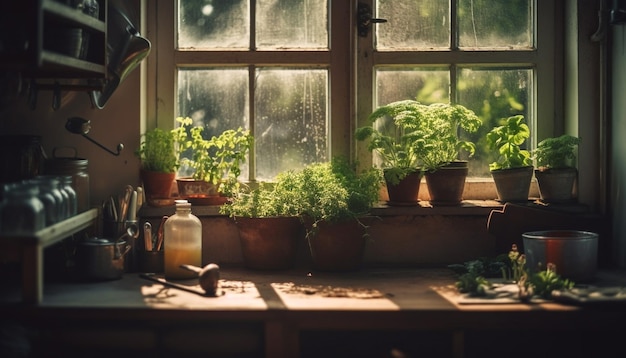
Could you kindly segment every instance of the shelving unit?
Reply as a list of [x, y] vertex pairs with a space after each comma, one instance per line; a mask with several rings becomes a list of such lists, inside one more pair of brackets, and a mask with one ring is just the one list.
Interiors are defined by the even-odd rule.
[[[100, 18], [96, 18], [55, 0], [23, 0], [7, 4], [9, 8], [0, 18], [3, 23], [0, 27], [4, 34], [0, 34], [0, 39], [3, 45], [0, 51], [0, 70], [19, 71], [23, 77], [37, 80], [48, 78], [58, 80], [88, 79], [97, 90], [106, 76], [107, 14], [107, 0], [99, 0]], [[75, 30], [77, 34], [88, 39], [88, 51], [85, 57], [79, 57], [63, 51], [63, 45], [75, 41], [85, 44], [71, 36]]]
[[29, 303], [38, 304], [42, 301], [43, 295], [43, 250], [48, 247], [74, 234], [95, 224], [98, 217], [98, 209], [93, 208], [63, 221], [45, 228], [37, 232], [31, 236], [0, 236], [0, 249], [3, 255], [7, 255], [21, 260], [22, 272], [22, 298], [24, 302]]

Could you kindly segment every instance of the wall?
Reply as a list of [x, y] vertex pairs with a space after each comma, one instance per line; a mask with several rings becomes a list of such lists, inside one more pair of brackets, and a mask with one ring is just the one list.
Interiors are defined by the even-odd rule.
[[[32, 110], [28, 107], [26, 94], [14, 96], [5, 108], [0, 108], [0, 134], [21, 134], [38, 135], [42, 137], [42, 145], [47, 156], [52, 157], [54, 148], [59, 148], [57, 156], [74, 156], [73, 151], [60, 147], [71, 147], [76, 149], [78, 157], [88, 159], [91, 191], [91, 205], [98, 205], [110, 195], [120, 193], [126, 184], [139, 185], [139, 162], [133, 152], [139, 144], [139, 128], [140, 118], [139, 103], [140, 99], [139, 80], [139, 71], [134, 71], [119, 87], [102, 110], [92, 107], [88, 94], [81, 92], [63, 92], [62, 107], [55, 111], [51, 108], [52, 98], [52, 91], [39, 91], [36, 109]], [[87, 135], [115, 152], [118, 143], [122, 143], [125, 147], [119, 156], [115, 156], [105, 151], [81, 136], [67, 131], [64, 127], [67, 119], [75, 116], [82, 117], [91, 121], [91, 130]]]
[[612, 121], [609, 131], [611, 135], [610, 140], [611, 155], [610, 160], [612, 171], [610, 175], [611, 180], [610, 195], [613, 200], [611, 207], [614, 234], [613, 259], [622, 267], [626, 267], [626, 220], [626, 199], [623, 194], [626, 189], [626, 143], [621, 135], [626, 133], [626, 107], [624, 103], [626, 88], [626, 25], [615, 25], [611, 27], [612, 44], [611, 51], [612, 55], [611, 62], [610, 76], [612, 97], [610, 109]]

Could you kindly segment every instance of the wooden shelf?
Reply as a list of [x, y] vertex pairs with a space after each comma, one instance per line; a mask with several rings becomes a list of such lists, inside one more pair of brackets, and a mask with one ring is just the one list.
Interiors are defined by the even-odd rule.
[[[24, 78], [87, 79], [100, 80], [106, 78], [107, 26], [107, 0], [100, 0], [100, 18], [92, 17], [79, 10], [53, 0], [23, 0], [19, 2], [10, 2], [5, 13], [0, 15], [0, 39], [5, 45], [0, 51], [0, 70], [20, 71]], [[88, 46], [79, 57], [82, 46]]]
[[98, 209], [94, 208], [38, 231], [32, 235], [24, 236], [0, 236], [0, 247], [3, 255], [13, 256], [21, 261], [22, 269], [22, 298], [24, 302], [38, 304], [42, 301], [43, 295], [43, 250], [48, 247], [70, 236], [75, 233], [94, 225], [98, 216]]

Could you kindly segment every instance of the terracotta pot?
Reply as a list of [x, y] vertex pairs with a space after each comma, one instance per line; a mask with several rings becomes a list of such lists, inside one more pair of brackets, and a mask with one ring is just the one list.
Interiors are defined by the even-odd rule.
[[156, 172], [141, 170], [140, 173], [140, 177], [142, 181], [146, 199], [158, 199], [169, 198], [171, 194], [171, 190], [175, 179], [176, 173], [168, 173]]
[[310, 232], [307, 238], [313, 263], [314, 269], [322, 271], [354, 271], [360, 269], [362, 264], [366, 242], [365, 229], [360, 223], [355, 220], [350, 220], [335, 223], [323, 222], [318, 223], [316, 230]]
[[491, 173], [495, 183], [499, 201], [504, 202], [524, 202], [528, 201], [529, 191], [534, 169], [531, 165], [526, 167], [505, 169], [491, 171]]
[[419, 171], [408, 175], [396, 185], [391, 185], [387, 181], [386, 186], [389, 198], [388, 205], [393, 206], [411, 206], [418, 205], [418, 198], [419, 190], [423, 173]]
[[467, 161], [456, 161], [442, 167], [435, 171], [427, 172], [425, 176], [427, 187], [429, 191], [431, 205], [436, 206], [453, 206], [460, 205], [463, 199], [463, 193], [468, 172], [468, 165]]
[[552, 168], [554, 169], [541, 170], [537, 169], [534, 171], [538, 186], [541, 200], [547, 203], [568, 203], [576, 201], [575, 188], [578, 173], [576, 168]]
[[304, 228], [298, 217], [281, 217], [253, 218], [237, 217], [235, 220], [238, 227], [242, 253], [244, 264], [247, 268], [263, 270], [275, 270], [288, 269], [293, 267], [295, 260], [297, 245], [304, 237]]

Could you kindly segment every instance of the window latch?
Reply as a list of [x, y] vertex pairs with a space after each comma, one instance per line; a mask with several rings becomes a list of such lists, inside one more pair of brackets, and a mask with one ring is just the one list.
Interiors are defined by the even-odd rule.
[[359, 2], [357, 12], [357, 19], [358, 35], [362, 37], [367, 37], [369, 33], [370, 29], [370, 25], [374, 23], [384, 23], [388, 21], [386, 19], [378, 18], [372, 18], [372, 12], [371, 7], [367, 4]]

